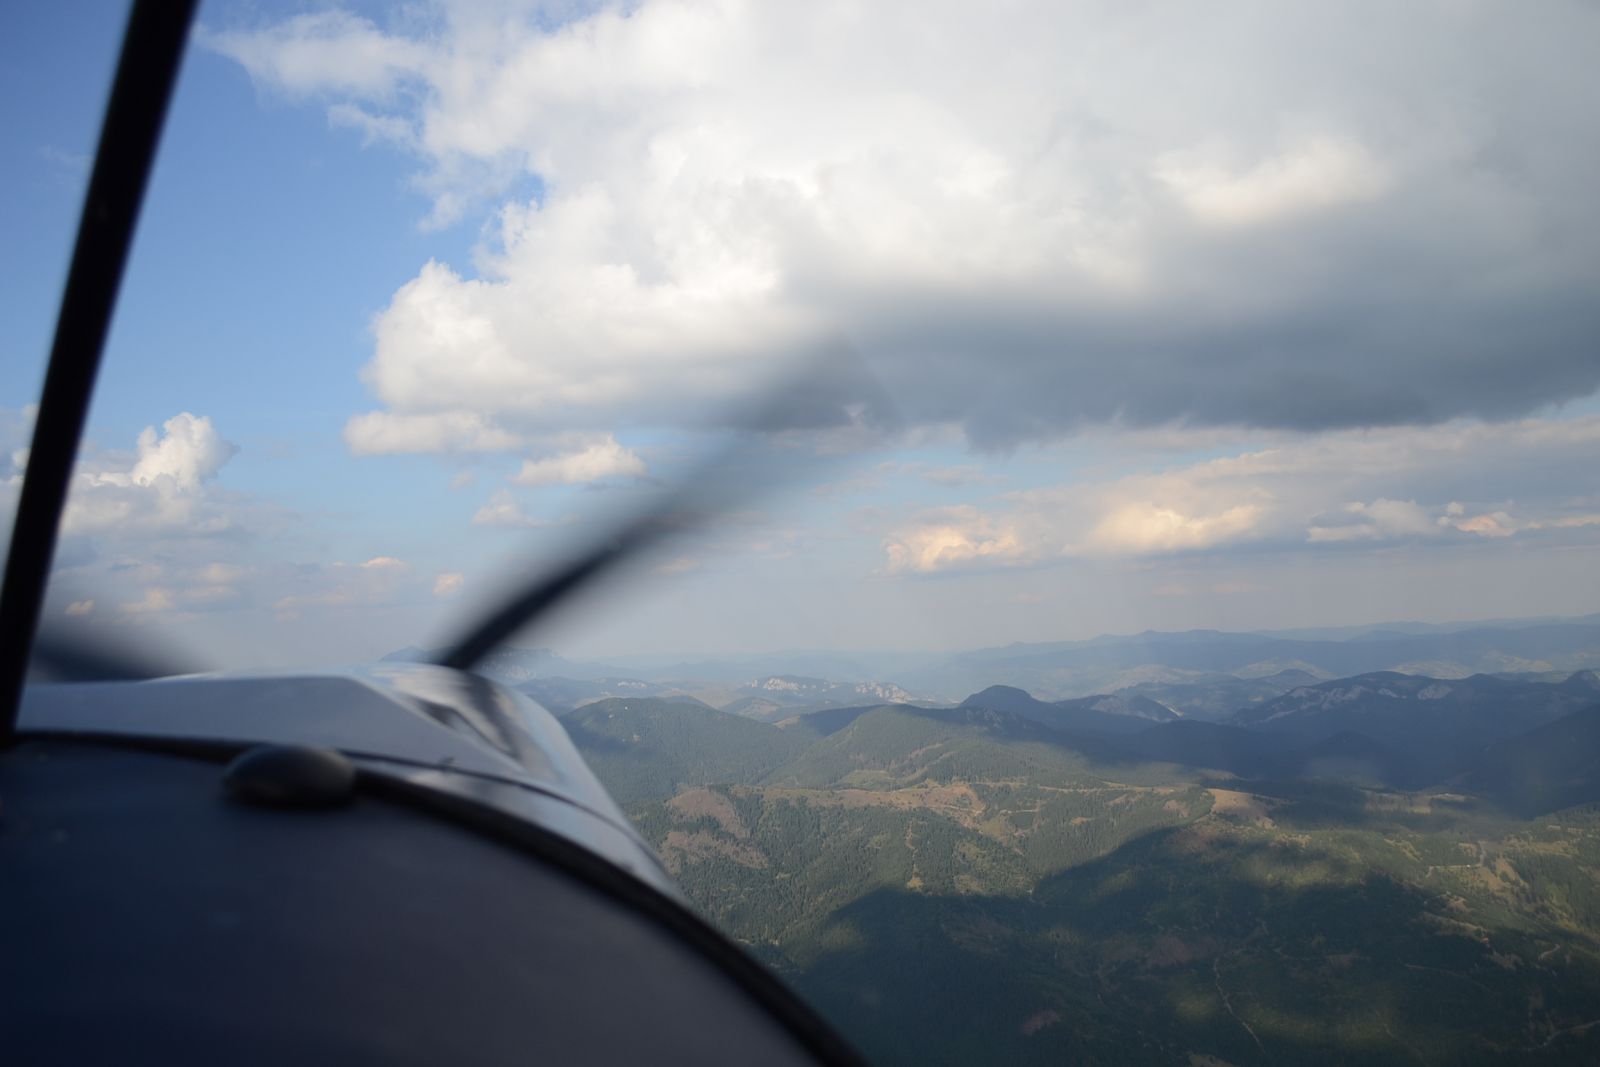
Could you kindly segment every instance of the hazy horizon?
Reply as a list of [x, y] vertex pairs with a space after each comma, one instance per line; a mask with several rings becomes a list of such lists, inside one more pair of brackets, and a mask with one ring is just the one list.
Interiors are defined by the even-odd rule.
[[[1488, 618], [1429, 621], [1418, 619], [1395, 619], [1355, 624], [1237, 630], [1203, 627], [1180, 630], [1147, 629], [1142, 631], [1098, 634], [1082, 638], [1045, 638], [988, 645], [940, 648], [844, 647], [815, 646], [757, 649], [734, 652], [713, 649], [648, 652], [612, 651], [595, 654], [577, 653], [561, 644], [516, 638], [503, 647], [507, 652], [546, 653], [588, 666], [601, 665], [657, 669], [681, 663], [757, 661], [787, 657], [830, 657], [870, 659], [877, 656], [913, 658], [1007, 649], [1017, 647], [1087, 644], [1148, 636], [1179, 636], [1188, 634], [1255, 635], [1312, 641], [1336, 641], [1375, 632], [1457, 633], [1475, 629], [1520, 628], [1543, 625], [1576, 625], [1600, 621], [1600, 611], [1574, 615]], [[387, 654], [411, 650], [432, 651], [434, 646], [411, 644], [390, 649]], [[892, 682], [892, 678], [875, 679]]]

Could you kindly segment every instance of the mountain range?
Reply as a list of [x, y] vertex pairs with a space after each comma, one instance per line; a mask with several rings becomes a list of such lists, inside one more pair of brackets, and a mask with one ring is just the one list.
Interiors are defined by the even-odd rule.
[[924, 657], [796, 655], [712, 661], [580, 663], [544, 650], [507, 650], [490, 668], [549, 707], [699, 910], [803, 993], [877, 1063], [1325, 1064], [1600, 1063], [1600, 674], [1600, 618], [1432, 628], [1421, 624], [1292, 634], [1158, 633]]
[[[1088, 640], [1024, 644], [949, 653], [785, 652], [691, 659], [613, 657], [604, 663], [567, 659], [548, 649], [501, 648], [479, 669], [511, 685], [552, 678], [597, 683], [590, 692], [575, 688], [565, 696], [578, 702], [615, 695], [619, 681], [645, 682], [722, 707], [746, 698], [756, 717], [772, 717], [780, 707], [848, 705], [865, 699], [954, 702], [996, 683], [1023, 689], [1046, 701], [1119, 693], [1148, 697], [1191, 717], [1221, 721], [1234, 711], [1312, 682], [1387, 671], [1450, 680], [1480, 674], [1564, 675], [1600, 666], [1600, 614], [1561, 620], [1508, 620], [1451, 627], [1403, 624], [1324, 631], [1237, 633], [1209, 630], [1096, 637]], [[431, 653], [408, 647], [384, 658], [423, 661]], [[844, 690], [862, 684], [876, 689], [849, 694]]]
[[806, 710], [771, 724], [675, 698], [603, 699], [566, 714], [565, 727], [700, 910], [774, 968], [882, 1064], [1261, 1064], [1600, 1063], [1600, 700], [1600, 678], [1588, 669], [1562, 676], [1438, 678], [1380, 671], [1295, 686], [1200, 719], [1139, 692], [1049, 702], [1014, 686], [985, 686], [954, 705], [866, 704]]
[[804, 712], [771, 724], [669, 699], [601, 700], [564, 719], [577, 744], [705, 915], [779, 971], [879, 1063], [962, 1063], [1590, 1063], [1600, 1058], [1600, 736], [1600, 686], [1592, 672], [1575, 672], [1560, 683], [1499, 678], [1439, 679], [1380, 673], [1300, 686], [1213, 723], [1125, 699], [1045, 701], [1015, 687], [987, 686], [953, 706], [869, 705]]

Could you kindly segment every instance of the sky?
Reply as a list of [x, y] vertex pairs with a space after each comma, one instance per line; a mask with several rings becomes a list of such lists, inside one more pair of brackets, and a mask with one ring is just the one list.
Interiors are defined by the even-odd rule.
[[[716, 483], [722, 514], [610, 580], [535, 637], [573, 655], [747, 652], [787, 648], [953, 649], [1154, 629], [1236, 629], [1589, 613], [1600, 609], [1600, 223], [1591, 188], [1600, 167], [1600, 9], [1582, 2], [1346, 4], [1124, 2], [774, 5], [736, 2], [289, 4], [217, 1], [201, 5], [125, 282], [51, 581], [46, 616], [235, 666], [349, 662], [448, 639], [480, 607], [691, 477]], [[7, 508], [25, 471], [28, 430], [125, 7], [88, 1], [0, 10], [0, 233], [0, 416]]]

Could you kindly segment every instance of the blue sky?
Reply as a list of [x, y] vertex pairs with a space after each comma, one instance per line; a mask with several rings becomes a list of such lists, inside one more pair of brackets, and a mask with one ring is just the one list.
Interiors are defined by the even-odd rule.
[[[707, 420], [759, 404], [773, 379], [817, 386], [785, 395], [784, 457], [826, 456], [804, 477], [647, 563], [539, 639], [587, 653], [748, 651], [784, 647], [952, 648], [1150, 628], [1237, 628], [1596, 611], [1600, 520], [1596, 226], [1586, 190], [1600, 147], [1589, 119], [1600, 85], [1581, 58], [1600, 37], [1592, 10], [1558, 3], [1537, 28], [1496, 10], [1338, 11], [1298, 20], [1242, 6], [1210, 21], [1181, 5], [1031, 7], [985, 21], [960, 8], [919, 10], [920, 37], [889, 8], [840, 21], [687, 0], [608, 9], [432, 4], [393, 9], [208, 3], [185, 64], [111, 339], [49, 610], [240, 663], [355, 660], [439, 637], [521, 568], [534, 568], [672, 480], [721, 435]], [[22, 447], [120, 28], [121, 4], [20, 6], [4, 12], [0, 336], [8, 449]], [[836, 382], [818, 352], [853, 353]]]

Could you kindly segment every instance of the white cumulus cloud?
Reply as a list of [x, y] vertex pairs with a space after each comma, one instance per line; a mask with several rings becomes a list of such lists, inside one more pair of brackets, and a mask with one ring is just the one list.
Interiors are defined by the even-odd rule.
[[926, 572], [964, 568], [979, 564], [1002, 565], [1026, 562], [1036, 554], [1037, 546], [1027, 546], [1015, 529], [967, 504], [929, 512], [919, 516], [913, 524], [887, 539], [884, 546], [887, 557], [887, 573]]
[[420, 70], [428, 57], [424, 48], [386, 34], [366, 19], [337, 10], [298, 14], [271, 28], [251, 33], [198, 31], [200, 43], [243, 64], [257, 80], [293, 95], [333, 89], [366, 97], [388, 97], [399, 80]]
[[184, 412], [165, 420], [160, 431], [148, 426], [137, 437], [135, 454], [131, 457], [110, 452], [89, 451], [74, 472], [62, 529], [66, 535], [115, 533], [123, 535], [158, 534], [204, 536], [227, 532], [237, 524], [230, 500], [209, 485], [238, 449], [223, 439], [209, 418]]
[[513, 495], [507, 490], [502, 489], [495, 492], [490, 498], [473, 516], [472, 524], [482, 526], [520, 528], [530, 528], [545, 525], [545, 521], [525, 513]]
[[509, 451], [521, 445], [521, 437], [495, 425], [493, 421], [476, 412], [458, 411], [405, 414], [378, 411], [352, 417], [346, 424], [344, 436], [347, 445], [356, 455]]
[[1118, 507], [1099, 521], [1088, 535], [1088, 544], [1112, 553], [1132, 553], [1204, 548], [1242, 537], [1254, 529], [1262, 516], [1263, 509], [1259, 505], [1237, 504], [1211, 514], [1186, 514], [1173, 508], [1146, 502]]
[[151, 485], [163, 478], [170, 478], [179, 490], [192, 491], [211, 479], [237, 451], [237, 447], [223, 440], [215, 429], [209, 417], [200, 417], [184, 412], [166, 420], [159, 436], [154, 427], [144, 428], [137, 440], [138, 457], [128, 476], [132, 484]]
[[620, 444], [609, 434], [604, 438], [577, 450], [538, 460], [526, 460], [512, 480], [515, 484], [527, 486], [542, 486], [558, 484], [586, 484], [614, 478], [638, 478], [647, 475], [647, 466], [636, 453]]
[[1160, 162], [1155, 173], [1201, 222], [1220, 225], [1250, 225], [1292, 215], [1376, 199], [1386, 190], [1390, 180], [1382, 165], [1359, 143], [1323, 135], [1305, 144], [1260, 161], [1237, 173], [1197, 152], [1176, 153]]
[[470, 263], [425, 262], [377, 317], [365, 378], [383, 410], [353, 420], [346, 436], [356, 451], [498, 450], [512, 436], [679, 423], [746, 390], [776, 361], [842, 342], [860, 351], [910, 425], [958, 424], [976, 445], [1007, 447], [1107, 422], [1324, 429], [1515, 417], [1600, 387], [1594, 290], [1600, 283], [1600, 224], [1589, 187], [1600, 162], [1591, 116], [1600, 23], [1585, 3], [1553, 0], [1532, 20], [1508, 5], [1276, 4], [1021, 4], [885, 3], [846, 8], [708, 0], [643, 0], [623, 6], [438, 3], [409, 8], [386, 24], [331, 10], [208, 32], [206, 44], [238, 61], [264, 89], [328, 107], [331, 123], [414, 157], [433, 223], [487, 218], [486, 236]]

